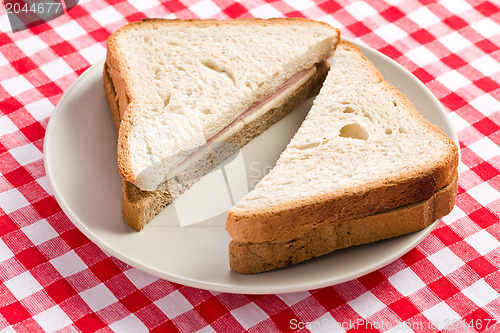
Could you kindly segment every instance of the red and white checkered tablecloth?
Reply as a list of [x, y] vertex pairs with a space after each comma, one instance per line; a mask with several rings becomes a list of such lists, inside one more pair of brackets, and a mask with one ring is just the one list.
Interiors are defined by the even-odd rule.
[[[100, 331], [133, 332], [159, 331], [176, 332], [300, 331], [323, 332], [500, 332], [500, 241], [500, 83], [500, 3], [496, 1], [464, 0], [391, 0], [383, 1], [243, 0], [236, 2], [225, 0], [136, 0], [81, 1], [69, 12], [47, 23], [13, 34], [3, 2], [0, 9], [0, 332]], [[389, 56], [418, 77], [443, 104], [458, 133], [461, 151], [461, 173], [456, 207], [421, 244], [399, 259], [372, 273], [344, 283], [320, 289], [287, 294], [253, 295], [218, 293], [175, 284], [140, 271], [103, 252], [77, 229], [61, 210], [50, 189], [44, 167], [42, 151], [46, 126], [56, 104], [73, 81], [91, 65], [105, 57], [107, 36], [125, 24], [147, 17], [187, 18], [304, 17], [325, 21], [341, 29], [343, 36], [358, 40]]]

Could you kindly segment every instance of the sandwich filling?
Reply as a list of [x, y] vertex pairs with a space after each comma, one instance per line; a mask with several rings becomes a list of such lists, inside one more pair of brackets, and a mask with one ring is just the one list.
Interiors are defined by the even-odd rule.
[[316, 65], [297, 73], [289, 79], [278, 89], [263, 99], [253, 104], [243, 112], [232, 122], [208, 140], [206, 144], [196, 150], [175, 168], [168, 173], [166, 178], [170, 180], [187, 170], [196, 162], [203, 158], [212, 150], [211, 146], [221, 143], [227, 142], [231, 137], [243, 129], [247, 125], [261, 117], [271, 110], [279, 105], [294, 92], [307, 82], [316, 72]]
[[280, 88], [260, 101], [256, 102], [247, 109], [230, 124], [223, 129], [217, 134], [207, 141], [209, 145], [212, 141], [217, 141], [221, 142], [226, 140], [243, 128], [246, 125], [259, 118], [280, 104], [281, 102], [309, 80], [316, 73], [316, 64], [310, 68], [299, 72], [294, 75], [283, 84]]

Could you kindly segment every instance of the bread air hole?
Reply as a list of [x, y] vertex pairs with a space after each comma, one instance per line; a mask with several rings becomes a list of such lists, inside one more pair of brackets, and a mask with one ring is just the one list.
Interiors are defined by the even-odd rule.
[[355, 111], [352, 107], [348, 106], [344, 109], [343, 113], [354, 113]]
[[314, 148], [319, 146], [320, 144], [320, 142], [308, 142], [302, 144], [296, 145], [294, 146], [298, 149], [303, 150]]
[[371, 115], [365, 110], [363, 112], [363, 116], [367, 118], [371, 121], [372, 119]]
[[388, 135], [392, 134], [392, 129], [390, 128], [386, 128], [385, 130], [385, 134]]
[[236, 84], [236, 82], [235, 78], [232, 73], [228, 70], [223, 65], [219, 63], [215, 60], [210, 58], [201, 62], [202, 65], [209, 69], [214, 71], [218, 73], [224, 74], [232, 81]]
[[365, 140], [369, 137], [369, 133], [368, 132], [364, 127], [359, 124], [355, 123], [351, 123], [346, 125], [342, 127], [339, 133], [340, 136], [346, 138], [352, 138], [356, 139]]
[[167, 96], [164, 100], [164, 105], [163, 107], [164, 109], [167, 108], [167, 107], [170, 102], [171, 98], [171, 94], [169, 94], [168, 97]]

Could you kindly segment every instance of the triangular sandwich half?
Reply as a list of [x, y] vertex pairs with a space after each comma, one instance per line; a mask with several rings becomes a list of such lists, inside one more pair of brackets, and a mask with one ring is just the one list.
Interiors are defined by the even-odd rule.
[[[248, 19], [221, 21], [213, 20], [179, 20], [149, 19], [129, 24], [115, 33], [108, 39], [108, 51], [103, 76], [106, 95], [118, 134], [118, 167], [123, 180], [122, 211], [125, 221], [134, 229], [141, 230], [147, 222], [195, 181], [286, 114], [308, 97], [317, 94], [330, 65], [324, 60], [331, 56], [339, 39], [339, 31], [324, 23], [303, 19]], [[225, 143], [217, 146], [212, 143]]]
[[337, 249], [413, 232], [424, 228], [439, 218], [449, 213], [454, 205], [457, 187], [458, 147], [441, 130], [424, 119], [401, 92], [384, 80], [373, 64], [362, 55], [358, 47], [343, 40], [337, 47], [329, 73], [307, 117], [279, 159], [275, 167], [227, 214], [226, 229], [232, 238], [229, 249], [230, 265], [233, 270], [243, 273], [255, 273], [282, 267], [331, 252]]

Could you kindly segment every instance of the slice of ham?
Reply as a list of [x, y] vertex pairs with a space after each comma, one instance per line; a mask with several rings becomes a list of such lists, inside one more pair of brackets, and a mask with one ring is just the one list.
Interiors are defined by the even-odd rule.
[[222, 141], [221, 137], [225, 139], [237, 132], [237, 130], [234, 130], [238, 122], [242, 122], [243, 124], [247, 124], [269, 111], [271, 109], [285, 98], [295, 91], [312, 77], [316, 71], [316, 67], [315, 65], [310, 68], [298, 72], [289, 79], [279, 88], [274, 92], [263, 99], [253, 104], [241, 114], [230, 124], [223, 129], [218, 133], [208, 140], [208, 145], [214, 141]]

